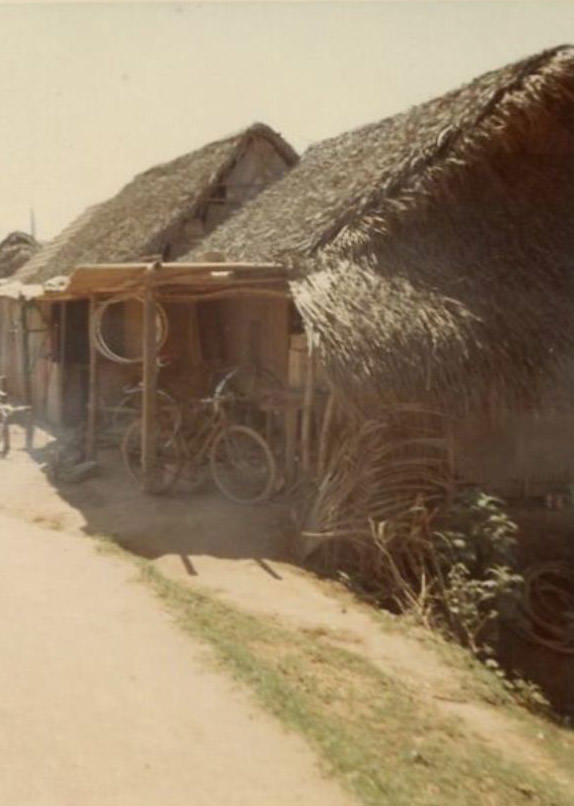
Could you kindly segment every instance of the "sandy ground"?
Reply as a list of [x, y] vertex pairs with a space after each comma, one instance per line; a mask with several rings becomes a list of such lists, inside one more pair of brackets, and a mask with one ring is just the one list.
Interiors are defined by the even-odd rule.
[[131, 567], [123, 561], [96, 553], [92, 542], [49, 530], [0, 514], [2, 561], [0, 653], [0, 802], [12, 806], [148, 806], [209, 805], [237, 806], [310, 804], [340, 806], [350, 803], [334, 784], [321, 776], [307, 746], [254, 707], [243, 692], [209, 667], [202, 648], [178, 632], [146, 589], [130, 581]]
[[0, 466], [1, 509], [29, 522], [79, 535], [98, 534], [114, 536], [126, 548], [152, 560], [166, 575], [213, 592], [231, 604], [258, 613], [273, 616], [298, 629], [327, 631], [336, 641], [369, 658], [385, 672], [395, 674], [440, 716], [454, 718], [475, 737], [507, 756], [510, 761], [524, 762], [553, 775], [554, 765], [539, 742], [526, 739], [514, 720], [501, 710], [472, 696], [467, 674], [448, 665], [424, 639], [418, 641], [416, 631], [384, 630], [371, 611], [338, 586], [320, 581], [289, 563], [293, 535], [286, 505], [279, 503], [263, 507], [243, 507], [231, 504], [209, 489], [191, 499], [183, 495], [168, 498], [146, 497], [135, 488], [112, 455], [102, 455], [105, 465], [102, 475], [77, 485], [51, 486], [41, 468], [47, 434], [37, 433], [33, 457], [16, 448]]

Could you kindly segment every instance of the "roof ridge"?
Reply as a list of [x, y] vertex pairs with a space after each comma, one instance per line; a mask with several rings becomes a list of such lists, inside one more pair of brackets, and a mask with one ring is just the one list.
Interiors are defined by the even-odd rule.
[[292, 154], [296, 160], [298, 155], [281, 134], [268, 125], [262, 122], [255, 122], [241, 129], [234, 133], [218, 139], [210, 141], [188, 152], [155, 164], [136, 174], [123, 186], [126, 187], [141, 178], [164, 170], [168, 167], [204, 152], [230, 144], [234, 144], [236, 148], [240, 148], [248, 137], [260, 135], [272, 139], [275, 144], [281, 143], [286, 154]]
[[[268, 125], [257, 122], [228, 137], [208, 143], [193, 151], [147, 169], [132, 178], [108, 198], [91, 206], [40, 249], [37, 255], [23, 266], [20, 275], [21, 279], [35, 277], [37, 272], [48, 273], [52, 264], [68, 264], [83, 258], [83, 253], [87, 251], [96, 256], [111, 253], [107, 256], [117, 261], [128, 258], [133, 251], [158, 251], [149, 245], [161, 239], [169, 230], [190, 218], [212, 192], [214, 186], [227, 175], [246, 148], [258, 138], [266, 138], [268, 143], [280, 156], [283, 167], [291, 167], [298, 158], [296, 153], [288, 143]], [[139, 212], [135, 217], [131, 211], [137, 208]]]
[[[395, 120], [436, 101], [452, 97], [508, 67], [522, 65], [517, 76], [513, 76], [504, 87], [496, 88], [472, 124], [473, 128], [484, 124], [503, 101], [522, 87], [525, 80], [535, 75], [551, 64], [557, 55], [567, 51], [574, 53], [574, 45], [560, 45], [493, 70], [488, 71], [443, 95], [414, 106], [397, 115], [379, 121], [378, 125], [382, 125], [386, 120]], [[456, 122], [444, 128], [437, 139], [434, 150], [422, 153], [418, 159], [413, 160], [402, 174], [394, 178], [385, 192], [385, 199], [395, 199], [403, 190], [408, 182], [415, 176], [419, 179], [433, 166], [446, 160], [455, 143], [466, 133]], [[335, 240], [345, 225], [346, 214], [344, 212], [336, 222], [318, 238], [310, 251], [314, 252]], [[361, 217], [368, 213], [381, 189], [382, 182], [374, 187], [362, 198], [360, 194], [349, 206], [358, 204], [359, 208], [355, 213], [355, 217]]]

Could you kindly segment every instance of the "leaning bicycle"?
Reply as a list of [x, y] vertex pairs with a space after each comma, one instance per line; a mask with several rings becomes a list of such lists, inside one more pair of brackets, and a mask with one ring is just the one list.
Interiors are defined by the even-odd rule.
[[[153, 448], [153, 477], [151, 487], [154, 493], [166, 493], [179, 482], [191, 490], [196, 490], [208, 475], [223, 495], [235, 503], [258, 503], [267, 499], [274, 491], [277, 472], [275, 460], [267, 441], [254, 428], [233, 423], [229, 418], [226, 407], [230, 400], [217, 392], [213, 397], [193, 401], [185, 413], [177, 430], [158, 421]], [[142, 481], [142, 421], [133, 422], [126, 432], [121, 446], [123, 459], [128, 470], [134, 479]]]

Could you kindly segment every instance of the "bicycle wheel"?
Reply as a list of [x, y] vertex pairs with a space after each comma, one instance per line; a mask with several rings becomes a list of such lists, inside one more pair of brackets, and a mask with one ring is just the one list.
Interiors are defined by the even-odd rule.
[[[118, 441], [134, 421], [141, 419], [142, 411], [143, 391], [137, 389], [125, 394], [113, 411], [111, 415], [108, 433]], [[176, 433], [181, 422], [181, 416], [178, 404], [168, 393], [160, 389], [157, 393], [157, 405], [158, 418], [161, 427]]]
[[215, 484], [225, 497], [237, 503], [256, 503], [267, 499], [273, 491], [276, 475], [276, 465], [271, 451], [265, 440], [253, 429], [240, 425], [232, 425], [223, 429], [214, 440], [210, 452], [210, 469]]
[[247, 365], [240, 365], [226, 372], [216, 385], [213, 396], [223, 402], [232, 422], [252, 429], [260, 433], [272, 448], [277, 459], [284, 448], [285, 438], [284, 430], [285, 422], [285, 402], [286, 388], [282, 381], [270, 370]]
[[213, 393], [214, 398], [231, 398], [238, 404], [249, 405], [258, 407], [263, 399], [275, 395], [284, 391], [284, 384], [274, 373], [267, 369], [249, 365], [240, 365], [225, 371], [216, 384]]
[[181, 471], [178, 477], [178, 490], [189, 494], [201, 491], [209, 477], [209, 466], [205, 458], [201, 461], [194, 460], [187, 456], [183, 463]]
[[[165, 493], [174, 485], [180, 474], [184, 458], [179, 438], [169, 429], [163, 429], [159, 427], [156, 436], [154, 458], [154, 475], [150, 491], [157, 494]], [[122, 457], [127, 470], [135, 481], [142, 483], [143, 477], [141, 443], [142, 437], [142, 422], [139, 420], [134, 422], [128, 427], [121, 444]]]

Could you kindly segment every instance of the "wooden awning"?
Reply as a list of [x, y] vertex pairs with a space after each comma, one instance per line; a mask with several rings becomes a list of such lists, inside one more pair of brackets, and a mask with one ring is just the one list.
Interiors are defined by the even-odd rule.
[[174, 299], [197, 298], [248, 293], [269, 293], [285, 295], [289, 292], [285, 268], [279, 264], [226, 262], [208, 263], [157, 263], [142, 263], [92, 264], [78, 266], [69, 277], [56, 277], [42, 284], [26, 284], [14, 281], [0, 284], [0, 297], [52, 300], [76, 299], [130, 293], [137, 293], [147, 287], [152, 287], [159, 297], [166, 296]]

